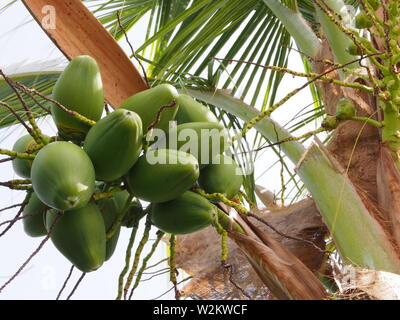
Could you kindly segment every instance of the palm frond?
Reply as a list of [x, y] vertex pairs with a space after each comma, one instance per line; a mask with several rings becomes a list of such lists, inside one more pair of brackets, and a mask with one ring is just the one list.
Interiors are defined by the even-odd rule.
[[0, 13], [1, 13], [11, 6], [13, 4], [18, 1], [16, 0], [11, 0], [9, 1], [5, 4], [2, 6], [0, 6]]
[[[50, 95], [53, 87], [59, 76], [60, 71], [55, 71], [51, 72], [42, 72], [30, 73], [15, 75], [10, 75], [10, 78], [21, 83], [30, 88], [33, 88], [45, 95]], [[0, 79], [0, 101], [7, 103], [21, 116], [23, 120], [26, 120], [26, 113], [20, 101], [13, 90], [8, 85], [5, 80]], [[26, 95], [22, 95], [26, 103], [30, 108], [31, 112], [37, 117], [43, 116], [46, 114], [45, 110], [36, 103], [37, 102], [48, 108], [50, 107], [49, 103], [39, 97], [35, 97], [35, 101], [30, 97]], [[18, 123], [14, 116], [12, 116], [9, 110], [3, 106], [0, 106], [0, 128], [2, 128]]]

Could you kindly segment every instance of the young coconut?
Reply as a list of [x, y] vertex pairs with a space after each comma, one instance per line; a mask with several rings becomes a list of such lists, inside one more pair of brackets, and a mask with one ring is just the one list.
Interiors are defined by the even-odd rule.
[[339, 124], [339, 120], [334, 116], [328, 115], [323, 121], [321, 125], [324, 128], [328, 130], [333, 130], [337, 128]]
[[361, 12], [355, 16], [355, 27], [358, 29], [363, 29], [372, 27], [372, 22], [365, 12]]
[[352, 101], [351, 101], [347, 99], [341, 99], [337, 104], [336, 114], [336, 118], [339, 120], [348, 120], [355, 116], [355, 107]]

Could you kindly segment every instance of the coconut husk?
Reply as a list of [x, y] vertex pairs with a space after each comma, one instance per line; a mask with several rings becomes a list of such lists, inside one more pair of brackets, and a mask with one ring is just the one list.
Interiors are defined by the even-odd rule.
[[266, 188], [259, 185], [256, 185], [255, 188], [255, 192], [257, 196], [265, 207], [268, 209], [271, 208], [276, 208], [278, 207], [274, 193], [269, 190]]
[[378, 202], [386, 220], [390, 222], [390, 230], [399, 248], [400, 246], [400, 174], [398, 169], [395, 165], [389, 151], [386, 147], [382, 147], [379, 154], [378, 161], [377, 175], [378, 187]]
[[242, 250], [259, 276], [271, 291], [274, 296], [281, 300], [285, 299], [298, 300], [321, 300], [327, 298], [327, 293], [324, 287], [320, 281], [303, 262], [298, 259], [294, 254], [266, 232], [264, 232], [257, 227], [246, 217], [239, 217], [253, 232], [244, 234], [229, 231], [229, 235]]
[[[229, 255], [226, 263], [231, 267], [222, 267], [220, 260], [221, 251], [220, 238], [214, 229], [210, 227], [195, 233], [177, 237], [177, 266], [194, 277], [183, 289], [183, 296], [195, 299], [272, 299], [271, 292], [264, 284], [239, 248], [232, 240], [228, 239]], [[264, 219], [281, 233], [289, 236], [313, 241], [319, 248], [324, 249], [324, 237], [326, 233], [326, 229], [312, 200], [306, 199], [292, 206], [271, 211], [265, 210], [259, 212], [259, 216]], [[254, 219], [249, 218], [254, 225], [280, 243], [304, 263], [309, 268], [313, 271], [318, 271], [324, 259], [324, 254], [311, 244], [287, 238], [277, 233], [264, 224]]]
[[351, 300], [400, 300], [400, 275], [388, 272], [365, 269], [360, 268], [349, 265], [346, 265], [339, 273], [335, 274], [335, 280], [340, 291], [339, 298]]

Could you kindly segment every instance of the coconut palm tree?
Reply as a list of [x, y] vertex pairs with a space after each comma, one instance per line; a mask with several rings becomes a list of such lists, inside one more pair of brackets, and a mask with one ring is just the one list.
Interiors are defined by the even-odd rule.
[[[85, 4], [117, 41], [123, 41], [138, 23], [145, 21], [148, 28], [143, 43], [135, 43], [135, 37], [128, 37], [136, 49], [129, 54], [140, 70], [144, 64], [149, 84], [170, 83], [206, 104], [235, 135], [234, 156], [244, 169], [251, 166], [261, 151], [268, 148], [278, 161], [272, 169], [280, 172], [282, 188], [277, 198], [289, 207], [309, 196], [315, 203], [329, 232], [323, 249], [338, 253], [340, 263], [366, 269], [398, 274], [400, 270], [399, 188], [400, 184], [399, 169], [398, 88], [400, 83], [398, 67], [400, 54], [398, 43], [399, 32], [400, 6], [397, 2], [368, 0], [220, 0], [167, 1], [147, 0], [116, 0], [112, 1], [86, 0]], [[232, 207], [244, 216], [235, 220], [241, 227], [238, 233], [227, 228], [228, 234], [243, 251], [258, 275], [278, 299], [322, 299], [328, 297], [328, 271], [322, 267], [322, 274], [315, 274], [280, 243], [258, 228], [248, 214], [257, 198], [254, 173], [245, 178], [242, 206], [220, 197], [221, 206], [227, 213]], [[295, 119], [285, 125], [270, 118], [303, 90], [310, 90], [314, 102], [300, 112], [300, 122]], [[9, 76], [48, 96], [60, 72], [38, 71], [34, 73]], [[0, 99], [19, 111], [25, 108], [3, 80], [0, 84]], [[304, 85], [278, 98], [278, 88], [284, 84], [286, 74], [304, 79]], [[26, 100], [30, 107], [38, 116], [46, 114], [39, 105], [48, 103], [42, 96]], [[301, 59], [303, 70], [287, 69], [289, 58], [295, 55]], [[317, 129], [304, 133], [304, 126], [317, 123]], [[11, 117], [1, 123], [5, 127], [17, 121]], [[7, 15], [7, 6], [0, 12]], [[3, 116], [10, 111], [2, 109]]]

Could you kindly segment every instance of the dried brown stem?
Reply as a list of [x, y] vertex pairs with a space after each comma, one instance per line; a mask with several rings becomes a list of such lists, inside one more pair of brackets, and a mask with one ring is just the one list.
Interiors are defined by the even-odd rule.
[[234, 269], [233, 265], [227, 264], [227, 263], [223, 261], [221, 262], [223, 269], [224, 267], [224, 271], [227, 271], [229, 274], [229, 280], [235, 288], [239, 290], [244, 296], [250, 300], [251, 300], [251, 296], [248, 295], [243, 288], [241, 288], [234, 280], [233, 278], [234, 272], [233, 268]]
[[161, 115], [164, 109], [171, 108], [175, 106], [176, 105], [176, 101], [174, 99], [171, 104], [165, 105], [160, 108], [157, 113], [156, 120], [152, 123], [151, 123], [147, 129], [147, 132], [149, 132], [159, 123], [161, 119]]
[[11, 161], [15, 159], [15, 157], [10, 157], [8, 158], [2, 159], [1, 158], [0, 163], [3, 163]]
[[24, 205], [24, 201], [23, 203], [17, 204], [12, 205], [4, 208], [0, 209], [0, 212], [15, 208], [20, 206]]
[[[168, 274], [169, 272], [169, 268], [165, 268], [160, 270], [156, 273], [148, 278], [144, 279], [141, 279], [140, 282], [145, 282], [150, 280], [158, 276]], [[164, 271], [161, 271], [162, 270]]]
[[21, 103], [23, 107], [28, 114], [31, 114], [30, 108], [29, 107], [24, 100], [16, 88], [16, 86], [14, 82], [7, 76], [6, 76], [4, 72], [0, 69], [0, 74], [4, 79], [12, 90], [13, 90], [16, 95], [18, 99]]
[[[156, 300], [160, 298], [171, 291], [175, 289], [175, 286], [172, 287], [159, 296], [153, 299], [150, 300]], [[184, 279], [177, 283], [177, 285], [178, 285], [186, 281], [191, 279], [192, 278], [194, 277], [192, 276], [188, 276], [188, 277]]]
[[70, 294], [68, 296], [66, 300], [70, 300], [70, 299], [72, 296], [76, 291], [86, 274], [84, 271], [81, 276], [76, 283]]
[[71, 277], [74, 269], [74, 265], [72, 265], [70, 269], [69, 273], [62, 286], [56, 298], [56, 300], [59, 300], [60, 297]]
[[111, 112], [109, 107], [106, 103], [104, 107], [104, 108], [107, 115]]
[[8, 181], [6, 182], [0, 182], [0, 186], [1, 186], [14, 190], [32, 190], [32, 185], [27, 183], [22, 184], [18, 184]]
[[40, 210], [30, 214], [23, 215], [22, 217], [20, 216], [16, 217], [13, 219], [1, 222], [0, 225], [1, 226], [5, 224], [10, 223], [14, 224], [16, 222], [20, 220], [22, 220], [28, 217], [37, 216], [35, 215], [43, 214], [47, 209], [43, 210]]
[[126, 40], [131, 50], [132, 55], [139, 64], [142, 70], [143, 76], [145, 81], [147, 85], [147, 87], [150, 87], [148, 77], [144, 67], [142, 63], [138, 57], [137, 57], [134, 49], [129, 39], [125, 29], [124, 28], [120, 20], [120, 11], [117, 11], [116, 16], [117, 14], [117, 19], [119, 26], [119, 27], [123, 33]]
[[28, 258], [15, 273], [15, 274], [0, 287], [0, 293], [16, 278], [29, 263], [36, 254], [42, 249], [45, 244], [49, 239], [53, 231], [55, 226], [58, 222], [58, 221], [61, 216], [57, 216], [50, 228], [48, 234], [41, 242], [37, 248]]
[[85, 117], [79, 113], [69, 109], [57, 101], [44, 95], [38, 91], [32, 88], [27, 87], [22, 84], [20, 84], [25, 90], [38, 96], [45, 100], [54, 104], [58, 107], [63, 111], [86, 124], [90, 126], [93, 126], [96, 122], [92, 120]]
[[18, 90], [18, 86], [16, 85], [12, 79], [5, 75], [5, 74], [0, 68], [0, 75], [2, 76], [9, 86], [14, 92], [21, 103], [26, 112], [30, 124], [31, 124], [32, 128], [32, 132], [30, 132], [30, 133], [37, 143], [44, 143], [44, 139], [40, 129], [37, 125], [37, 124], [28, 105], [22, 97]]
[[9, 110], [15, 117], [18, 121], [19, 122], [23, 125], [28, 132], [28, 133], [32, 135], [33, 133], [33, 131], [25, 122], [18, 114], [14, 109], [12, 106], [7, 103], [3, 101], [0, 101], [0, 105], [3, 106]]
[[319, 247], [313, 242], [309, 240], [288, 235], [283, 233], [278, 230], [264, 219], [259, 216], [254, 214], [250, 212], [248, 212], [247, 216], [251, 217], [266, 225], [267, 226], [276, 233], [282, 237], [289, 239], [306, 243], [311, 245], [320, 252], [324, 254], [332, 254], [330, 253], [332, 252], [323, 250]]
[[16, 220], [22, 213], [29, 200], [29, 197], [28, 200], [23, 202], [19, 210], [12, 220], [14, 221], [12, 222], [10, 222], [8, 226], [0, 233], [0, 238], [9, 231], [16, 222], [18, 220]]
[[28, 88], [23, 84], [19, 82], [15, 82], [15, 84], [20, 90], [24, 92], [40, 107], [48, 113], [51, 114], [51, 111], [36, 99], [34, 95], [30, 89]]

